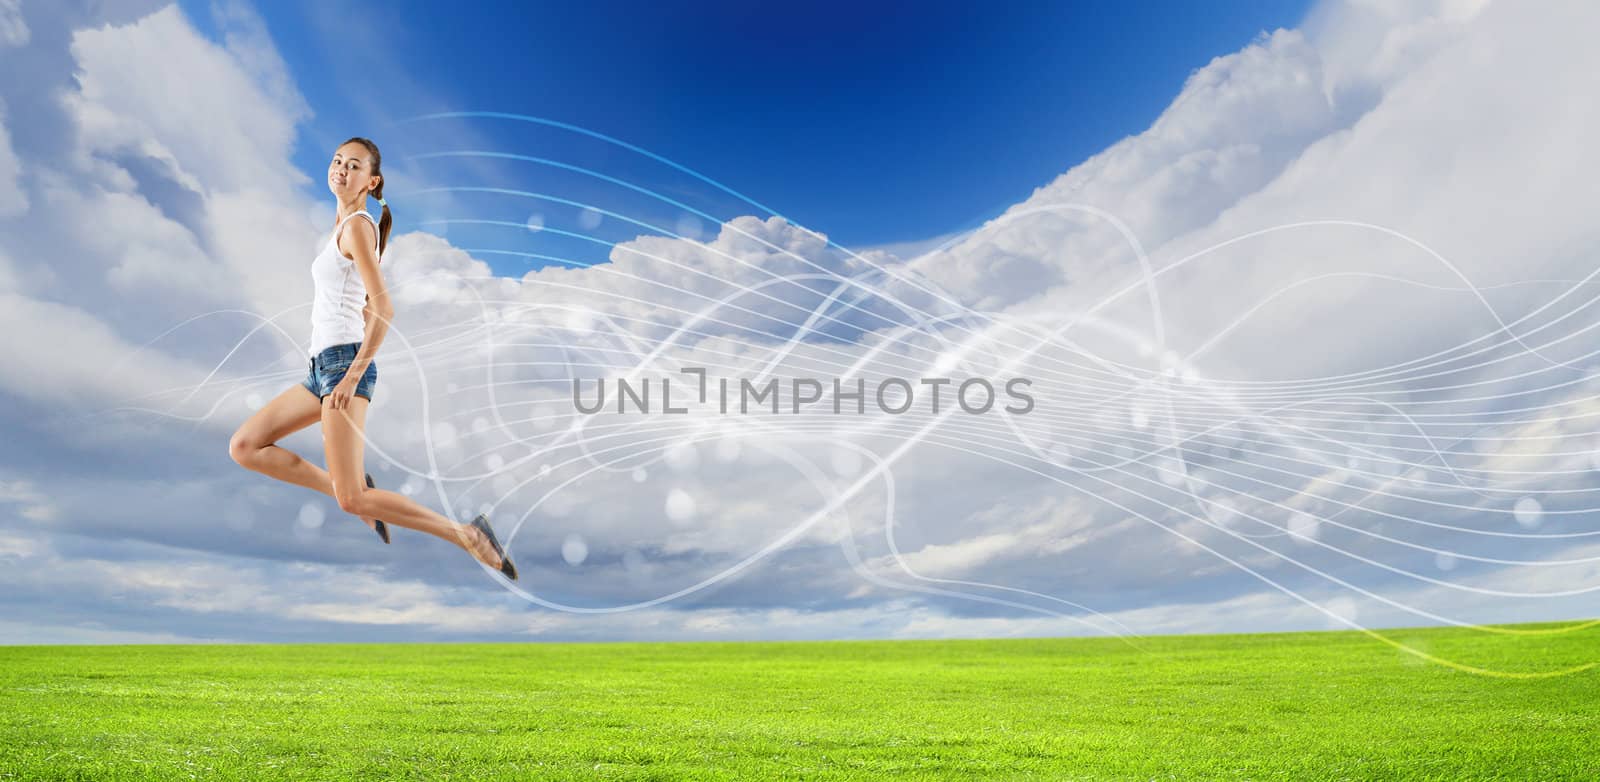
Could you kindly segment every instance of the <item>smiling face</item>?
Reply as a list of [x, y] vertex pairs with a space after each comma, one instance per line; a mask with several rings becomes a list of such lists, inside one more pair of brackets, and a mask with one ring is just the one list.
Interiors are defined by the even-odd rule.
[[342, 201], [367, 194], [381, 182], [381, 177], [374, 177], [371, 172], [372, 162], [370, 154], [364, 145], [354, 142], [350, 142], [343, 145], [335, 152], [328, 169], [328, 184], [331, 192]]

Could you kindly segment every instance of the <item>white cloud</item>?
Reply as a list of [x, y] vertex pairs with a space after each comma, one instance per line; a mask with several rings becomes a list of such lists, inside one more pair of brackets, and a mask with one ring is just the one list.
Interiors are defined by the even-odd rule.
[[957, 539], [941, 543], [930, 542], [896, 557], [892, 554], [880, 556], [868, 564], [873, 569], [888, 578], [907, 570], [918, 576], [939, 578], [964, 577], [986, 567], [998, 570], [1018, 560], [1061, 557], [1076, 547], [1101, 537], [1126, 530], [1123, 523], [1104, 524], [1094, 521], [1092, 503], [1082, 496], [1044, 496], [1027, 503], [1015, 502], [1001, 496], [992, 506], [946, 527]]
[[[34, 537], [8, 534], [0, 534], [0, 557], [15, 559], [37, 556], [46, 550], [44, 543]], [[0, 493], [11, 494], [18, 492], [18, 483], [0, 484]], [[25, 485], [22, 490], [26, 491]]]
[[[21, 165], [11, 145], [10, 135], [6, 128], [6, 104], [0, 100], [0, 217], [9, 217], [21, 214], [27, 211], [29, 203], [20, 181], [21, 173]], [[0, 21], [0, 29], [3, 29], [3, 21]]]
[[[1315, 141], [1281, 176], [1232, 206], [1216, 223], [1175, 243], [1171, 257], [1250, 231], [1303, 220], [1340, 219], [1390, 227], [1435, 249], [1479, 287], [1529, 279], [1579, 279], [1587, 272], [1577, 257], [1595, 238], [1583, 219], [1581, 186], [1569, 178], [1552, 175], [1556, 165], [1590, 166], [1596, 154], [1592, 147], [1563, 129], [1581, 127], [1597, 107], [1570, 98], [1584, 91], [1581, 75], [1583, 6], [1522, 8], [1504, 4], [1490, 7], [1470, 25], [1431, 37], [1436, 49], [1387, 85], [1376, 104], [1348, 129]], [[1465, 329], [1493, 325], [1486, 312], [1468, 296], [1418, 322], [1414, 287], [1374, 282], [1320, 286], [1273, 309], [1213, 356], [1227, 375], [1307, 376], [1381, 365], [1455, 344]], [[1464, 285], [1459, 276], [1421, 249], [1393, 236], [1354, 226], [1287, 231], [1192, 264], [1162, 283], [1165, 290], [1186, 292], [1169, 298], [1174, 320], [1204, 335], [1267, 292], [1316, 270], [1379, 272], [1438, 285]], [[1547, 295], [1551, 288], [1523, 287], [1494, 299], [1509, 319]], [[1272, 352], [1280, 344], [1296, 344], [1300, 350]]]
[[1042, 207], [1067, 203], [1089, 204], [1125, 222], [1147, 250], [1180, 233], [1205, 225], [1236, 200], [1267, 183], [1311, 141], [1337, 128], [1349, 110], [1335, 104], [1325, 91], [1318, 52], [1298, 31], [1278, 30], [1237, 53], [1217, 58], [1190, 77], [1179, 95], [1148, 130], [1120, 142], [1065, 173], [949, 251], [920, 259], [915, 267], [950, 289], [963, 292], [965, 301], [976, 308], [997, 309], [1025, 300], [1052, 286], [1065, 286], [1056, 301], [1090, 301], [1125, 281], [1130, 261], [1125, 237], [1084, 213], [1067, 211], [1033, 213]]
[[416, 581], [384, 579], [371, 567], [356, 568], [317, 564], [289, 564], [284, 570], [246, 560], [220, 561], [216, 558], [108, 559], [62, 555], [38, 537], [0, 535], [0, 557], [19, 555], [3, 578], [10, 585], [37, 588], [48, 585], [83, 593], [97, 594], [116, 603], [171, 608], [199, 614], [226, 613], [273, 620], [331, 622], [353, 625], [404, 625], [449, 632], [511, 632], [538, 633], [550, 623], [548, 617], [514, 607], [488, 607], [471, 602], [472, 595], [457, 594]]
[[238, 643], [243, 642], [235, 639], [195, 636], [159, 631], [148, 632], [109, 628], [103, 623], [89, 621], [77, 626], [67, 626], [38, 622], [20, 622], [0, 621], [0, 644], [56, 645], [111, 644], [171, 644]]
[[[0, 341], [0, 360], [9, 368], [0, 378], [0, 390], [44, 404], [65, 399], [77, 404], [118, 401], [144, 393], [154, 393], [202, 381], [202, 375], [194, 368], [155, 352], [145, 352], [134, 363], [126, 361], [135, 348], [117, 335], [114, 330], [88, 312], [66, 305], [30, 299], [11, 293], [0, 293], [0, 331], [13, 336]], [[118, 366], [123, 370], [111, 378], [105, 377], [104, 368]], [[34, 333], [44, 338], [23, 338]]]
[[30, 30], [23, 17], [20, 5], [20, 0], [0, 0], [0, 46], [24, 46], [30, 41]]
[[282, 67], [263, 51], [259, 33], [230, 38], [228, 49], [205, 40], [187, 21], [175, 4], [127, 26], [80, 30], [73, 35], [72, 52], [78, 64], [78, 90], [64, 97], [80, 128], [79, 142], [87, 153], [129, 149], [173, 164], [182, 183], [208, 191], [280, 191], [306, 181], [306, 176], [287, 163], [298, 121], [307, 114], [303, 101], [280, 80], [259, 81]]

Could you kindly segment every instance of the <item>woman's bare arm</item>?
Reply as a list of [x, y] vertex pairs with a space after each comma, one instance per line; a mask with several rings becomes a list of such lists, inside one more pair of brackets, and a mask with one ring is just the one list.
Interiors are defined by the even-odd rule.
[[379, 268], [375, 246], [377, 237], [375, 228], [367, 220], [352, 220], [340, 238], [339, 245], [341, 252], [347, 253], [355, 264], [367, 291], [367, 302], [363, 309], [363, 337], [360, 348], [350, 368], [352, 375], [359, 376], [373, 360], [395, 312]]

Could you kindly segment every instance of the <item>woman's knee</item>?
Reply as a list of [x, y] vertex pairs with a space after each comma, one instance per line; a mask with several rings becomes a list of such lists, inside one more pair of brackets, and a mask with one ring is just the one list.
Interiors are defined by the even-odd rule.
[[230, 438], [229, 447], [229, 454], [234, 461], [242, 466], [248, 466], [262, 446], [256, 443], [254, 439], [241, 432], [237, 432]]
[[355, 515], [365, 515], [366, 506], [365, 487], [361, 486], [349, 487], [340, 486], [336, 483], [334, 490], [335, 499], [342, 511]]

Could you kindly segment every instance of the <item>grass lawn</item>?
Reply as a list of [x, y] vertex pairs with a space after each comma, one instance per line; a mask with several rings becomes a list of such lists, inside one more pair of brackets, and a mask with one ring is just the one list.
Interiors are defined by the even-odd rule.
[[[1496, 679], [1428, 663], [1357, 632], [1102, 639], [760, 643], [123, 646], [0, 647], [0, 779], [326, 779], [330, 780], [791, 779], [1600, 779], [1600, 668], [1544, 679]], [[1568, 668], [1600, 660], [1600, 627], [1555, 634], [1501, 634], [1459, 629], [1385, 631], [1385, 635], [1465, 665], [1526, 673]]]

